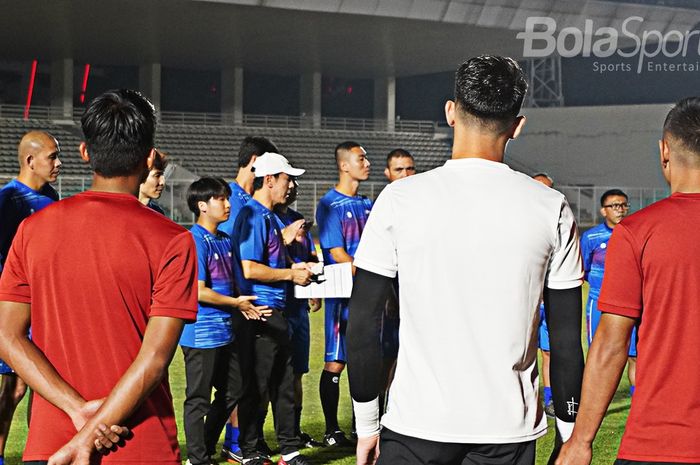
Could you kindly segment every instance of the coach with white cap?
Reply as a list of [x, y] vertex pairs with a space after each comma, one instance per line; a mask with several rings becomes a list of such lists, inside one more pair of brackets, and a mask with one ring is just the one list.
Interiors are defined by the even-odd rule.
[[[289, 266], [285, 244], [280, 224], [273, 211], [274, 207], [286, 201], [297, 177], [306, 171], [292, 167], [285, 157], [276, 153], [266, 152], [255, 160], [253, 167], [255, 175], [253, 196], [241, 210], [234, 224], [232, 240], [236, 278], [239, 289], [257, 297], [256, 304], [267, 306], [273, 310], [272, 315], [262, 322], [249, 321], [241, 325], [255, 334], [254, 342], [241, 341], [247, 346], [242, 357], [254, 365], [247, 371], [253, 378], [239, 404], [240, 444], [246, 464], [262, 465], [271, 463], [268, 457], [257, 450], [258, 432], [256, 425], [257, 412], [261, 394], [268, 392], [274, 411], [276, 433], [282, 456], [281, 465], [308, 465], [308, 460], [299, 454], [294, 428], [293, 370], [291, 364], [291, 350], [286, 320], [283, 315], [288, 281], [301, 285], [309, 285], [312, 275], [309, 264], [301, 263]], [[295, 234], [300, 225], [295, 223], [286, 229]]]

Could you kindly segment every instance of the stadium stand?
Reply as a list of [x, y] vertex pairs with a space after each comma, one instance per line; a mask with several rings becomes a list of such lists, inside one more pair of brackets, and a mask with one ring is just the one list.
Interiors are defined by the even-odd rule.
[[[303, 167], [308, 170], [300, 181], [300, 193], [296, 208], [309, 217], [313, 216], [317, 199], [334, 184], [337, 174], [334, 159], [334, 148], [341, 141], [354, 140], [362, 144], [368, 152], [372, 166], [369, 182], [363, 185], [360, 192], [374, 199], [385, 183], [383, 172], [386, 154], [391, 150], [399, 147], [407, 149], [414, 155], [419, 173], [441, 165], [451, 155], [448, 141], [435, 138], [433, 134], [423, 133], [333, 130], [317, 129], [283, 129], [279, 128], [160, 124], [158, 129], [157, 146], [169, 155], [172, 162], [197, 175], [212, 175], [231, 179], [235, 176], [238, 146], [244, 137], [250, 135], [263, 135], [272, 139], [295, 166]], [[47, 120], [0, 118], [0, 185], [12, 178], [17, 172], [16, 151], [18, 142], [24, 133], [33, 129], [47, 130], [59, 140], [63, 154], [62, 174], [56, 186], [64, 198], [87, 189], [91, 177], [89, 167], [79, 158], [78, 149], [82, 136], [79, 125], [53, 123]], [[175, 219], [186, 222], [186, 218], [172, 211]], [[177, 189], [177, 198], [181, 193], [181, 189]]]
[[[383, 182], [384, 157], [391, 149], [402, 147], [414, 154], [419, 172], [441, 165], [450, 156], [449, 147], [444, 141], [434, 139], [433, 135], [417, 133], [397, 133], [362, 131], [344, 131], [301, 129], [278, 129], [222, 126], [174, 125], [161, 124], [159, 128], [157, 146], [170, 155], [172, 161], [199, 175], [211, 175], [232, 178], [236, 170], [236, 153], [241, 140], [248, 135], [264, 135], [274, 140], [282, 152], [296, 165], [308, 169], [304, 180], [331, 181], [337, 177], [333, 156], [334, 147], [339, 142], [346, 140], [356, 140], [364, 145], [374, 166], [370, 181]], [[89, 168], [79, 159], [77, 148], [81, 139], [79, 126], [56, 124], [40, 120], [0, 119], [0, 174], [11, 175], [17, 170], [15, 159], [17, 142], [25, 132], [32, 129], [48, 130], [59, 140], [63, 153], [63, 174], [79, 176], [89, 175]]]

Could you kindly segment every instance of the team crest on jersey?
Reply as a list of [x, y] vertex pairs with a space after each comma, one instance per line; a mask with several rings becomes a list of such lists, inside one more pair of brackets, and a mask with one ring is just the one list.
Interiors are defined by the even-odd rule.
[[352, 218], [352, 216], [353, 216], [351, 212], [348, 211], [346, 214], [348, 218]]

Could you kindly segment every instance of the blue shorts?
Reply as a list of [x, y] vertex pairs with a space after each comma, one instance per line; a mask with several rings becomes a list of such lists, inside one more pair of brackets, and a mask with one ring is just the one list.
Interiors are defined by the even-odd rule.
[[306, 300], [300, 300], [298, 305], [295, 305], [291, 308], [286, 308], [284, 313], [288, 326], [292, 352], [291, 362], [294, 374], [303, 374], [309, 372], [310, 336], [310, 330], [308, 310], [308, 305]]
[[[597, 299], [589, 297], [586, 306], [586, 316], [588, 340], [589, 347], [599, 324], [602, 312], [599, 311], [597, 305]], [[629, 351], [628, 354], [629, 357], [637, 357], [637, 327], [635, 326], [632, 331]]]
[[349, 299], [339, 299], [329, 298], [325, 300], [325, 354], [324, 361], [331, 362], [337, 361], [343, 363], [347, 362], [345, 338], [348, 316]]
[[539, 348], [544, 351], [550, 351], [550, 346], [548, 328], [546, 320], [544, 308], [544, 304], [542, 302], [539, 307], [540, 315], [540, 320], [538, 334], [539, 332]]
[[10, 374], [14, 373], [14, 370], [2, 360], [0, 358], [0, 375]]

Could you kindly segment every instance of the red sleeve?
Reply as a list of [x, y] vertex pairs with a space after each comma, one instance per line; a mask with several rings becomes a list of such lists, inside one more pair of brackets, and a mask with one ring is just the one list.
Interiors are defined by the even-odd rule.
[[172, 239], [166, 248], [155, 279], [153, 291], [153, 298], [149, 317], [162, 316], [178, 318], [190, 321], [195, 321], [197, 312], [197, 256], [194, 242], [191, 235], [188, 231], [184, 231]]
[[31, 303], [31, 291], [26, 277], [24, 257], [24, 248], [25, 244], [24, 239], [24, 223], [22, 223], [19, 228], [13, 240], [4, 269], [0, 278], [0, 301], [6, 301], [24, 303]]
[[635, 244], [634, 237], [623, 224], [619, 224], [615, 228], [608, 244], [605, 263], [605, 268], [600, 297], [598, 301], [598, 308], [603, 312], [611, 313], [634, 318], [640, 317], [642, 312], [642, 282], [641, 251]]

